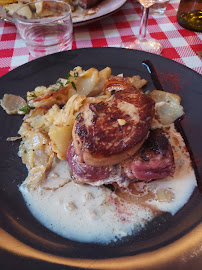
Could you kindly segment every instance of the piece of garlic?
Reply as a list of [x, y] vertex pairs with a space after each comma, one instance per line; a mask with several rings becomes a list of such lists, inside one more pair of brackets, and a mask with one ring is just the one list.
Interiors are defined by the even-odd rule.
[[120, 126], [122, 126], [126, 124], [126, 121], [123, 119], [119, 119], [117, 120]]

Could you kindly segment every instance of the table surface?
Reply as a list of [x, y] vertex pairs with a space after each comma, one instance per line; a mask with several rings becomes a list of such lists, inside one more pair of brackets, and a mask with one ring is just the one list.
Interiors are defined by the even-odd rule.
[[[202, 33], [194, 32], [184, 29], [177, 23], [176, 14], [180, 0], [171, 0], [168, 5], [164, 15], [150, 15], [148, 22], [148, 32], [151, 37], [159, 40], [163, 46], [163, 50], [161, 55], [178, 62], [202, 74], [202, 59], [198, 56], [197, 52], [202, 50]], [[128, 36], [138, 35], [141, 16], [141, 5], [136, 1], [132, 0], [128, 0], [118, 11], [113, 14], [98, 21], [78, 27], [74, 27], [73, 40], [73, 49], [89, 47], [119, 47], [121, 42]], [[15, 25], [1, 20], [0, 23], [0, 77], [11, 70], [33, 59], [30, 55], [23, 40], [22, 40], [17, 32]]]

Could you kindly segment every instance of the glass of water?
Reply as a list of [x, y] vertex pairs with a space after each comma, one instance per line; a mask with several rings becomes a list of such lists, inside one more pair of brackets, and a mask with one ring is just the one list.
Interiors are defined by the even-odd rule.
[[39, 57], [57, 52], [72, 49], [72, 37], [73, 27], [71, 13], [71, 7], [66, 3], [62, 1], [58, 0], [43, 0], [41, 1], [31, 2], [20, 7], [14, 12], [13, 17], [17, 28], [20, 35], [24, 41], [31, 55], [36, 58]]
[[152, 7], [151, 5], [150, 12], [151, 14], [160, 15], [164, 14], [165, 11], [168, 3], [170, 1], [168, 0], [156, 0], [154, 5]]

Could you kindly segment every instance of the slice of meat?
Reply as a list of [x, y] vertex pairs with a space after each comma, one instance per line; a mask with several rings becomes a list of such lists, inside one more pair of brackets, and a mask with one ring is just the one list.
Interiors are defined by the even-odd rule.
[[117, 166], [95, 167], [87, 165], [83, 162], [79, 162], [78, 157], [75, 152], [75, 149], [73, 143], [72, 143], [68, 149], [66, 159], [73, 172], [73, 178], [75, 182], [81, 184], [81, 183], [93, 185], [100, 186], [104, 184], [109, 184], [114, 182], [118, 182], [118, 184], [122, 184], [123, 179], [121, 175], [120, 170]]
[[168, 135], [161, 129], [157, 129], [152, 131], [151, 130], [149, 137], [145, 142], [142, 147], [135, 156], [134, 159], [128, 160], [123, 163], [123, 169], [124, 173], [128, 178], [133, 179], [148, 181], [156, 179], [160, 179], [169, 176], [173, 176], [175, 168], [174, 159], [172, 148], [170, 144], [168, 139]]
[[67, 152], [67, 160], [72, 170], [75, 175], [84, 179], [86, 179], [82, 182], [92, 182], [100, 180], [105, 179], [110, 176], [110, 171], [111, 171], [109, 167], [98, 167], [98, 168], [91, 166], [89, 166], [82, 162], [79, 162], [78, 157], [75, 152], [75, 149], [73, 144], [71, 144]]
[[88, 165], [97, 167], [117, 164], [131, 156], [139, 150], [147, 136], [151, 125], [151, 121], [154, 115], [154, 102], [151, 98], [135, 88], [134, 86], [129, 89], [125, 89], [117, 92], [107, 100], [103, 102], [89, 104], [82, 112], [80, 118], [75, 122], [72, 134], [76, 153], [79, 157], [79, 160], [84, 162]]

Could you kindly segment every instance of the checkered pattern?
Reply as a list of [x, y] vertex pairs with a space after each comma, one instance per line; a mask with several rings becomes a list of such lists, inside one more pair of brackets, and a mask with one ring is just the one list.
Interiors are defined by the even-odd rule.
[[[150, 15], [148, 23], [148, 32], [151, 37], [159, 40], [162, 44], [164, 48], [162, 52], [162, 56], [169, 58], [187, 66], [201, 74], [202, 74], [202, 59], [197, 55], [197, 51], [202, 51], [202, 33], [193, 32], [183, 28], [177, 23], [176, 16], [179, 0], [171, 0], [167, 7], [166, 11], [164, 15]], [[138, 35], [141, 15], [141, 7], [139, 3], [133, 0], [128, 0], [124, 6], [119, 11], [112, 15], [96, 22], [87, 25], [74, 28], [73, 45], [73, 49], [77, 48], [92, 47], [119, 47], [120, 43], [128, 36]], [[17, 32], [15, 26], [0, 20], [0, 76], [32, 59], [24, 43]]]

